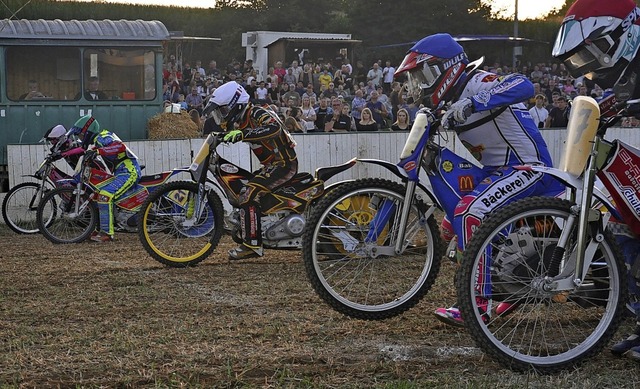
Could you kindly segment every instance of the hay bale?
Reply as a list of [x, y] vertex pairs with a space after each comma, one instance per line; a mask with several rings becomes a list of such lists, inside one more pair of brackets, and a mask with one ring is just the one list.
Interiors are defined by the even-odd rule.
[[149, 139], [165, 139], [188, 138], [198, 138], [202, 136], [199, 128], [186, 111], [182, 111], [179, 113], [160, 113], [149, 119], [147, 126]]

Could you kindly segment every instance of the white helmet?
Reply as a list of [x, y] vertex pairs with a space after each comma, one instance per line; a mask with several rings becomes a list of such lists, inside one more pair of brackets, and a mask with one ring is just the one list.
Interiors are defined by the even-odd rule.
[[44, 135], [44, 140], [50, 143], [53, 149], [54, 147], [58, 150], [64, 149], [65, 144], [68, 140], [66, 128], [62, 125], [59, 124], [47, 130]]
[[214, 90], [213, 94], [203, 112], [204, 115], [211, 113], [216, 124], [220, 125], [238, 122], [242, 117], [248, 104], [250, 99], [249, 95], [241, 85], [234, 81], [229, 81]]

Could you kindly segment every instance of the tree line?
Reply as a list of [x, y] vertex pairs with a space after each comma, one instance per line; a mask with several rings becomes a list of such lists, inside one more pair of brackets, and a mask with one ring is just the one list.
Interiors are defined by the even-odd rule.
[[[245, 50], [241, 45], [241, 33], [249, 31], [270, 31], [348, 33], [363, 43], [356, 48], [355, 57], [367, 64], [379, 59], [391, 58], [395, 62], [400, 60], [412, 42], [432, 33], [447, 32], [453, 35], [512, 35], [514, 31], [513, 20], [496, 18], [486, 4], [480, 0], [449, 0], [445, 1], [423, 0], [267, 0], [216, 0], [216, 7], [211, 9], [102, 3], [78, 3], [70, 1], [48, 0], [3, 0], [4, 6], [0, 11], [0, 19], [57, 19], [68, 20], [101, 19], [158, 20], [164, 23], [169, 31], [183, 31], [185, 36], [220, 37], [222, 42], [202, 44], [192, 47], [186, 55], [202, 59], [204, 63], [213, 57], [221, 64], [244, 59]], [[551, 60], [551, 48], [563, 15], [573, 0], [567, 0], [559, 11], [550, 13], [544, 19], [519, 21], [519, 36], [533, 40], [524, 44], [522, 62], [547, 62]], [[470, 58], [485, 56], [490, 59], [511, 65], [512, 44], [491, 42], [464, 44]]]

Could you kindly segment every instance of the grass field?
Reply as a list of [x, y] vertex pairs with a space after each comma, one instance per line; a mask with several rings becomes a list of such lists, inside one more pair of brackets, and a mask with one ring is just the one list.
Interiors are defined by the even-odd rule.
[[[53, 245], [40, 236], [18, 236], [0, 224], [0, 388], [78, 387], [215, 388], [249, 387], [262, 388], [524, 388], [640, 388], [640, 365], [614, 357], [607, 350], [575, 370], [549, 376], [513, 373], [484, 356], [464, 330], [448, 327], [434, 319], [431, 313], [436, 307], [455, 301], [452, 283], [453, 265], [445, 263], [436, 285], [419, 305], [400, 317], [377, 322], [356, 321], [333, 311], [317, 297], [308, 282], [298, 252], [269, 251], [264, 258], [229, 264], [225, 251], [231, 246], [227, 238], [212, 257], [193, 269], [168, 269], [148, 257], [134, 234], [117, 234], [117, 242], [102, 244]], [[613, 339], [619, 340], [634, 326], [629, 319]]]

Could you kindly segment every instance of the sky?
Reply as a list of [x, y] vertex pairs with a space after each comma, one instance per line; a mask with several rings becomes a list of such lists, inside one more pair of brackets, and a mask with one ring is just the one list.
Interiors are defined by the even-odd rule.
[[[522, 20], [530, 18], [534, 18], [547, 13], [555, 7], [559, 7], [564, 3], [559, 0], [518, 0], [518, 19]], [[215, 4], [215, 0], [97, 0], [100, 1], [109, 2], [130, 3], [159, 5], [210, 8]], [[515, 5], [516, 0], [484, 0], [488, 3], [491, 3], [494, 11], [502, 11], [501, 15], [505, 17], [512, 18], [514, 13]], [[80, 0], [83, 1], [93, 1], [91, 0]]]

